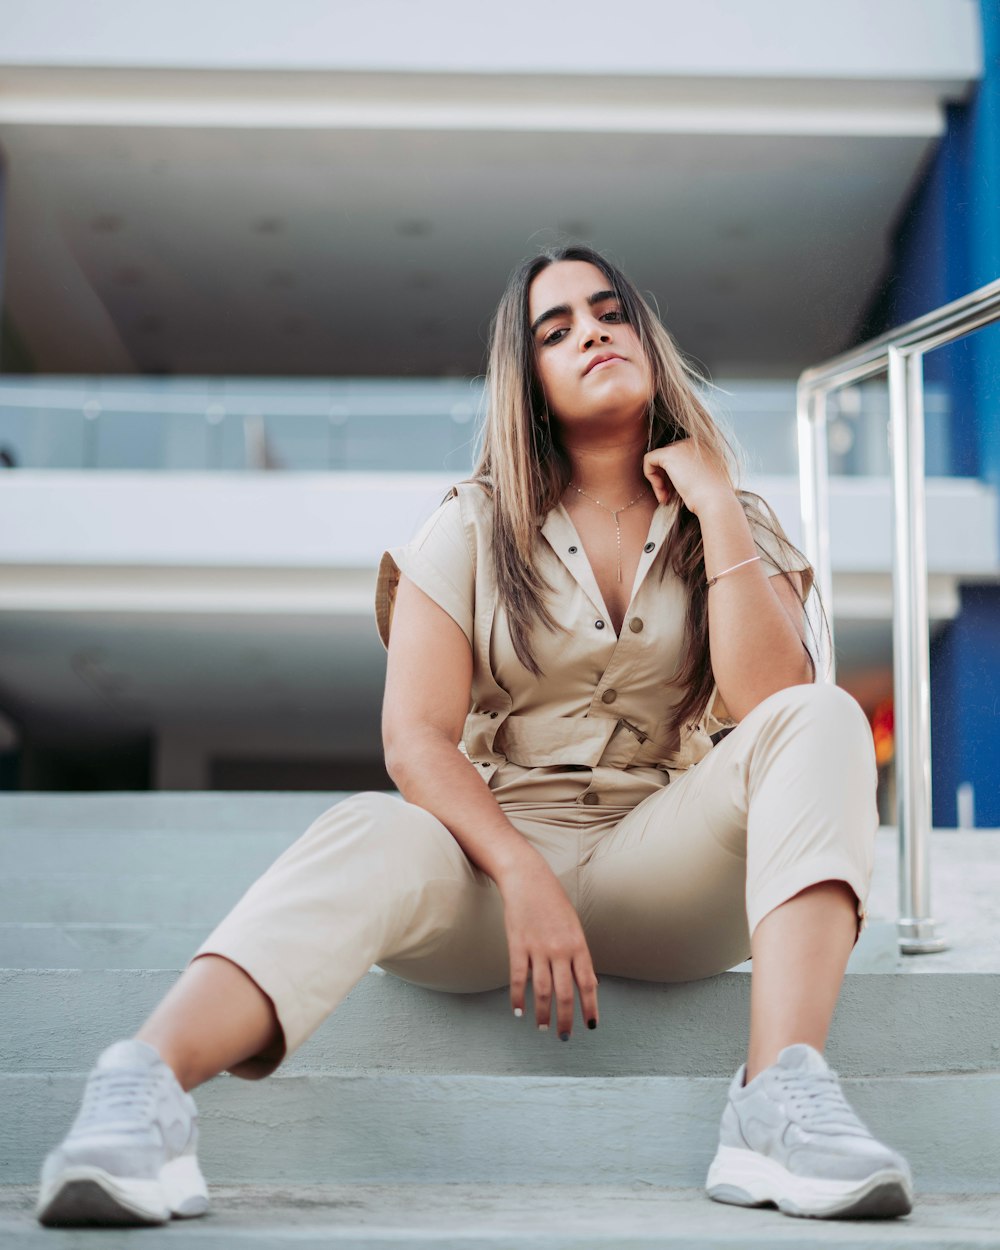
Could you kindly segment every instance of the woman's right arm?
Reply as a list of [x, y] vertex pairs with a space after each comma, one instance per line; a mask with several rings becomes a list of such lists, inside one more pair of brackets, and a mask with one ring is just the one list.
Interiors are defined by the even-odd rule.
[[579, 990], [584, 1020], [598, 1021], [596, 978], [577, 912], [547, 862], [511, 823], [469, 759], [458, 750], [470, 704], [473, 660], [467, 636], [449, 614], [402, 574], [397, 589], [389, 644], [382, 727], [386, 769], [404, 799], [432, 813], [447, 827], [471, 862], [495, 880], [503, 899], [511, 966], [511, 999], [513, 1008], [523, 1010], [527, 978], [531, 976], [538, 1024], [548, 1026], [554, 992], [559, 1035], [572, 1031], [574, 983]]

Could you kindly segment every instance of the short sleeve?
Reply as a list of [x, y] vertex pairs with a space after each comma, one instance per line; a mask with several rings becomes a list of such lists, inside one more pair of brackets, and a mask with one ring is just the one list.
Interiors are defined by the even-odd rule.
[[471, 645], [473, 634], [475, 580], [475, 563], [467, 535], [459, 495], [455, 493], [442, 503], [426, 521], [410, 543], [383, 552], [377, 574], [375, 604], [376, 625], [383, 645], [388, 648], [393, 612], [400, 574], [404, 574], [451, 616], [464, 632]]
[[783, 546], [768, 526], [773, 526], [788, 541], [783, 529], [774, 515], [766, 517], [757, 500], [744, 501], [744, 506], [755, 542], [762, 557], [762, 563], [770, 577], [784, 571], [796, 571], [802, 574], [802, 597], [803, 603], [812, 589], [814, 575], [812, 567], [804, 557]]

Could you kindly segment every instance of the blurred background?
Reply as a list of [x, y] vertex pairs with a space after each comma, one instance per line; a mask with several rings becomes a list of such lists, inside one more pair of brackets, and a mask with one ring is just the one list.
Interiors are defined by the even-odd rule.
[[[405, 542], [474, 459], [489, 320], [511, 268], [545, 244], [581, 240], [608, 252], [651, 298], [682, 349], [711, 381], [703, 398], [748, 455], [749, 479], [800, 542], [794, 383], [801, 370], [1000, 277], [1000, 7], [992, 0], [700, 0], [638, 0], [618, 10], [584, 0], [567, 9], [510, 0], [498, 9], [454, 3], [185, 0], [153, 7], [118, 0], [0, 0], [0, 790], [351, 790], [388, 787], [378, 734], [385, 658], [372, 618], [375, 571], [382, 550]], [[1000, 326], [927, 357], [926, 441], [934, 824], [1000, 827]], [[886, 385], [877, 381], [834, 396], [829, 441], [837, 678], [865, 707], [875, 736], [883, 823], [893, 822], [891, 519]]]

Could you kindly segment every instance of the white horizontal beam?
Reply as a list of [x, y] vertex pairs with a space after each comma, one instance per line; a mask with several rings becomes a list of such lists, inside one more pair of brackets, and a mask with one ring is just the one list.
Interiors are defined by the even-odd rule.
[[[305, 569], [373, 570], [383, 549], [405, 543], [457, 478], [449, 474], [363, 471], [328, 473], [252, 472], [16, 471], [4, 473], [0, 483], [0, 561], [5, 577], [15, 568], [29, 566], [288, 570]], [[929, 571], [971, 577], [1000, 575], [1000, 526], [997, 491], [973, 478], [930, 478], [926, 483]], [[834, 477], [830, 484], [834, 570], [859, 574], [887, 572], [891, 567], [891, 507], [889, 478]], [[792, 542], [801, 542], [797, 479], [760, 475], [744, 483], [770, 502]]]
[[[152, 617], [183, 615], [269, 617], [344, 617], [359, 622], [373, 622], [376, 571], [240, 569], [135, 569], [47, 566], [40, 568], [5, 568], [0, 586], [0, 615], [45, 613], [77, 615], [115, 613]], [[838, 574], [834, 576], [834, 613], [838, 621], [889, 622], [892, 618], [892, 581], [890, 572], [875, 574]], [[928, 580], [928, 605], [931, 624], [956, 618], [960, 607], [958, 578], [947, 574], [931, 574]]]
[[517, 105], [411, 101], [300, 101], [269, 98], [252, 100], [189, 97], [174, 99], [120, 98], [112, 99], [75, 95], [52, 97], [0, 95], [0, 126], [86, 126], [271, 130], [374, 130], [383, 131], [661, 134], [666, 135], [891, 136], [933, 138], [945, 133], [942, 110], [935, 102], [873, 106], [845, 102], [838, 106], [816, 106], [794, 101], [785, 107], [761, 105], [731, 106], [692, 105], [567, 104], [539, 106], [530, 100]]

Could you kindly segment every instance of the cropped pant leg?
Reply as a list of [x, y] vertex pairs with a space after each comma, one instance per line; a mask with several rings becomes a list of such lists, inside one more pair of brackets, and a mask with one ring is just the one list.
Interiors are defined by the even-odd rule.
[[273, 1053], [259, 1054], [231, 1068], [234, 1075], [256, 1080], [269, 1074], [311, 1034], [375, 962], [420, 984], [446, 990], [474, 991], [507, 985], [509, 968], [502, 902], [494, 882], [471, 863], [447, 827], [425, 809], [385, 793], [364, 791], [328, 808], [258, 879], [194, 954], [191, 961], [207, 954], [222, 955], [246, 971], [274, 1004], [284, 1039]]
[[718, 974], [750, 957], [750, 938], [763, 916], [807, 887], [829, 879], [846, 881], [856, 896], [858, 926], [855, 941], [866, 924], [866, 905], [874, 863], [877, 772], [871, 731], [859, 703], [839, 687], [823, 683], [788, 687], [762, 701], [696, 765], [627, 813], [612, 832], [596, 840], [581, 858], [578, 906], [597, 971], [660, 982], [691, 980]]

